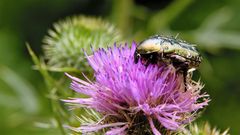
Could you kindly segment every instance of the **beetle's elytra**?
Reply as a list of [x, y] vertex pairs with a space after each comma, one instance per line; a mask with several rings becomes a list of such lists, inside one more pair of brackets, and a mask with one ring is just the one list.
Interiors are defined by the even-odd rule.
[[184, 41], [171, 37], [166, 37], [157, 35], [149, 38], [143, 41], [138, 45], [136, 49], [134, 58], [136, 63], [140, 58], [143, 63], [147, 65], [151, 63], [151, 64], [155, 64], [161, 62], [165, 63], [166, 64], [173, 64], [174, 67], [178, 69], [188, 71], [193, 70], [197, 68], [201, 62], [201, 57], [195, 46]]

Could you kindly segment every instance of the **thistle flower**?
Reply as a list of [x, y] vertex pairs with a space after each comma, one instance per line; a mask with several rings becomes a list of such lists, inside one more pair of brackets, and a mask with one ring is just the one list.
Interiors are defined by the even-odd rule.
[[68, 76], [72, 79], [71, 88], [77, 92], [88, 96], [88, 98], [74, 98], [64, 101], [76, 106], [77, 108], [79, 106], [93, 109], [102, 115], [102, 119], [95, 123], [83, 124], [79, 127], [73, 128], [74, 130], [82, 133], [97, 132], [104, 129], [106, 135], [133, 134], [152, 134], [159, 135], [162, 133], [173, 133], [171, 132], [182, 130], [185, 125], [195, 119], [198, 110], [202, 108], [208, 104], [208, 94], [199, 94], [202, 87], [200, 83], [189, 80], [185, 89], [184, 79], [182, 74], [176, 71], [174, 67], [170, 65], [151, 65], [145, 66], [140, 62], [134, 64], [134, 53], [136, 45], [134, 42], [131, 48], [127, 46], [109, 48], [106, 50], [100, 49], [89, 56], [86, 56], [91, 67], [94, 69], [95, 81], [91, 81], [87, 77], [85, 81], [69, 75]]
[[85, 72], [89, 68], [86, 68], [88, 64], [85, 58], [84, 59], [84, 54], [82, 50], [83, 49], [88, 52], [92, 51], [91, 50], [91, 46], [94, 48], [105, 47], [108, 45], [112, 44], [117, 41], [120, 41], [120, 35], [118, 30], [110, 23], [99, 18], [80, 16], [74, 16], [58, 22], [54, 24], [54, 29], [49, 31], [47, 36], [43, 40], [44, 44], [43, 46], [45, 58], [48, 62], [47, 63], [48, 67], [52, 69], [63, 68], [74, 68]]

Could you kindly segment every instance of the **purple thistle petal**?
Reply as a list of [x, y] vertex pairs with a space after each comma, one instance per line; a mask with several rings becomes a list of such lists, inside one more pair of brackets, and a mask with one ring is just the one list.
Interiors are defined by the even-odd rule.
[[154, 125], [153, 121], [151, 117], [148, 117], [148, 120], [153, 133], [155, 134], [153, 135], [161, 135], [161, 134], [156, 128]]
[[171, 118], [165, 118], [158, 115], [155, 115], [155, 116], [158, 120], [161, 124], [162, 122], [162, 125], [168, 129], [175, 130], [179, 128], [179, 126], [178, 122], [175, 121], [170, 119]]
[[113, 128], [105, 133], [105, 135], [126, 135], [125, 131], [128, 127], [128, 125], [126, 125], [120, 128]]

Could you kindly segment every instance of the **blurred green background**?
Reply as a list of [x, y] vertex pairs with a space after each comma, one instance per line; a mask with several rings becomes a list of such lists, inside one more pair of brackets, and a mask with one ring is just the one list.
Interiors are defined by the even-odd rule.
[[130, 41], [134, 40], [138, 42], [147, 37], [154, 34], [173, 35], [179, 34], [178, 37], [193, 43], [197, 44], [204, 58], [203, 62], [197, 74], [196, 78], [200, 77], [205, 86], [204, 90], [210, 94], [212, 100], [202, 116], [198, 121], [209, 121], [210, 124], [222, 129], [230, 128], [230, 134], [240, 134], [240, 76], [240, 11], [240, 0], [143, 0], [82, 0], [21, 0], [17, 1], [9, 0], [0, 0], [0, 103], [0, 133], [3, 135], [29, 135], [27, 134], [45, 135], [60, 134], [59, 130], [51, 126], [55, 124], [46, 91], [46, 87], [38, 71], [32, 69], [33, 64], [26, 48], [26, 41], [30, 44], [33, 49], [38, 55], [42, 55], [42, 40], [48, 29], [52, 28], [53, 23], [68, 16], [79, 15], [99, 16], [115, 24], [121, 31], [125, 39]]

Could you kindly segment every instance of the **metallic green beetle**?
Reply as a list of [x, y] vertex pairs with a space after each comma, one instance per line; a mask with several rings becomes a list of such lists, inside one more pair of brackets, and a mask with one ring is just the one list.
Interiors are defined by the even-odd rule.
[[136, 64], [140, 58], [144, 65], [162, 63], [168, 64], [172, 64], [176, 69], [188, 72], [190, 72], [196, 69], [200, 64], [202, 59], [200, 55], [195, 46], [184, 41], [171, 37], [166, 37], [157, 35], [149, 38], [141, 42], [137, 47], [134, 56], [134, 60]]

